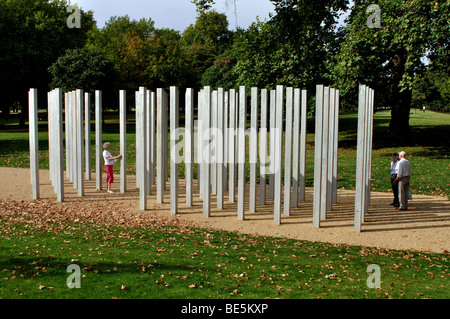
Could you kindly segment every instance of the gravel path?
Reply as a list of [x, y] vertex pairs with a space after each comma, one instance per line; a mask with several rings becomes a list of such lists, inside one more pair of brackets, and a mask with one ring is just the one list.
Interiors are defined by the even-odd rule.
[[[450, 202], [447, 198], [421, 195], [414, 195], [407, 211], [396, 211], [390, 204], [393, 196], [389, 193], [372, 192], [369, 210], [361, 233], [355, 233], [353, 229], [354, 207], [354, 191], [338, 190], [338, 204], [329, 212], [326, 220], [321, 221], [321, 229], [312, 228], [312, 187], [306, 190], [306, 201], [291, 210], [291, 216], [282, 216], [282, 225], [274, 225], [273, 220], [273, 201], [268, 199], [266, 207], [257, 206], [257, 213], [246, 212], [244, 221], [237, 221], [236, 204], [228, 202], [228, 192], [225, 192], [224, 210], [215, 209], [216, 201], [214, 194], [211, 200], [212, 209], [210, 218], [203, 218], [202, 213], [202, 203], [195, 192], [193, 206], [189, 208], [185, 206], [184, 187], [180, 187], [179, 213], [174, 217], [170, 215], [170, 190], [165, 191], [164, 204], [157, 204], [156, 199], [156, 187], [152, 185], [152, 195], [148, 196], [148, 210], [144, 212], [139, 210], [139, 195], [135, 185], [134, 175], [127, 177], [129, 191], [124, 194], [118, 193], [119, 185], [118, 181], [112, 186], [117, 190], [117, 194], [108, 194], [104, 191], [98, 193], [95, 189], [95, 173], [90, 181], [85, 182], [85, 197], [80, 198], [69, 181], [65, 179], [65, 203], [57, 203], [49, 178], [48, 170], [40, 170], [41, 185], [40, 190], [42, 200], [37, 203], [51, 204], [64, 210], [87, 211], [94, 212], [102, 217], [96, 222], [132, 224], [137, 221], [151, 223], [156, 220], [179, 225], [194, 226], [240, 232], [249, 234], [290, 238], [296, 239], [383, 248], [443, 253], [450, 252]], [[32, 202], [29, 169], [8, 168], [0, 167], [0, 199], [9, 202]], [[194, 191], [198, 191], [194, 180]], [[93, 215], [86, 214], [86, 219]]]

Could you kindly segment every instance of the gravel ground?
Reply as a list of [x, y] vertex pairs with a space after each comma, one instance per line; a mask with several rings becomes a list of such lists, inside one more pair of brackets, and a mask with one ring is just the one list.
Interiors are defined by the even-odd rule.
[[306, 189], [306, 201], [299, 203], [299, 208], [292, 208], [290, 216], [282, 216], [282, 225], [273, 224], [273, 200], [267, 200], [266, 206], [257, 206], [257, 213], [246, 212], [244, 221], [237, 220], [236, 203], [228, 203], [228, 191], [225, 191], [224, 210], [216, 209], [216, 197], [212, 194], [211, 205], [211, 217], [205, 218], [202, 214], [202, 202], [198, 197], [198, 189], [195, 181], [193, 207], [186, 207], [185, 202], [183, 180], [180, 186], [179, 213], [175, 216], [171, 216], [169, 183], [164, 195], [164, 204], [156, 203], [156, 186], [152, 185], [152, 194], [148, 196], [148, 211], [139, 211], [139, 193], [135, 186], [135, 176], [127, 176], [127, 183], [129, 190], [124, 194], [119, 194], [119, 179], [112, 185], [117, 193], [113, 194], [95, 190], [95, 173], [90, 181], [85, 181], [85, 197], [79, 197], [69, 180], [65, 179], [65, 203], [58, 203], [49, 179], [49, 171], [40, 170], [40, 187], [41, 199], [33, 203], [31, 195], [30, 173], [28, 169], [8, 168], [0, 167], [0, 199], [3, 203], [0, 207], [0, 216], [6, 205], [20, 209], [39, 208], [43, 211], [50, 209], [60, 211], [57, 218], [78, 219], [85, 218], [97, 223], [117, 224], [124, 226], [136, 226], [140, 227], [152, 224], [164, 225], [193, 226], [239, 232], [248, 234], [290, 238], [304, 240], [394, 249], [442, 253], [448, 253], [450, 249], [450, 202], [447, 198], [413, 194], [413, 199], [409, 204], [409, 211], [397, 211], [389, 205], [392, 201], [392, 193], [371, 192], [371, 203], [360, 233], [353, 232], [354, 204], [354, 191], [338, 190], [338, 204], [333, 206], [333, 210], [328, 212], [326, 220], [322, 220], [320, 228], [312, 228], [312, 188]]

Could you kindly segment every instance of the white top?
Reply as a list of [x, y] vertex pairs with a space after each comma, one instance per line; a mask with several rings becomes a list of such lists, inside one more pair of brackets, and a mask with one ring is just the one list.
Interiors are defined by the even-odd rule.
[[397, 176], [398, 172], [398, 166], [399, 160], [398, 160], [394, 163], [395, 162], [391, 161], [391, 175], [396, 174]]
[[105, 163], [105, 165], [112, 165], [118, 160], [108, 160], [108, 158], [110, 158], [114, 157], [109, 151], [105, 150], [103, 152], [103, 156]]
[[404, 177], [411, 176], [411, 170], [410, 163], [407, 159], [403, 158], [399, 161], [398, 166], [398, 177], [400, 178]]

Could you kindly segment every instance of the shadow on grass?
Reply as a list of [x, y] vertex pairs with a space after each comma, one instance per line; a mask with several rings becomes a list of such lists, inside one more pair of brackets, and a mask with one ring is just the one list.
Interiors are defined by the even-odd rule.
[[[70, 264], [76, 264], [80, 266], [82, 272], [97, 272], [100, 274], [108, 274], [133, 273], [138, 273], [141, 265], [145, 264], [146, 268], [155, 270], [168, 271], [185, 271], [190, 272], [196, 268], [189, 264], [190, 260], [185, 260], [186, 265], [180, 263], [180, 259], [175, 258], [174, 263], [166, 262], [154, 262], [154, 257], [147, 257], [147, 260], [139, 260], [140, 263], [130, 263], [97, 261], [98, 256], [92, 257], [80, 258], [75, 260], [70, 258], [70, 253], [66, 256], [57, 256], [13, 257], [0, 262], [1, 269], [15, 269], [18, 274], [22, 273], [24, 278], [35, 278], [36, 267], [44, 267], [57, 271], [45, 272], [39, 271], [39, 277], [57, 277], [62, 276], [65, 282], [67, 277], [71, 274], [65, 271]], [[215, 271], [215, 268], [202, 265], [202, 270], [207, 271]], [[156, 243], [154, 247], [155, 256], [158, 252]], [[124, 249], [124, 259], [131, 259], [126, 254]], [[114, 251], [115, 254], [120, 256], [121, 252]], [[143, 256], [138, 256], [137, 259], [142, 259]], [[151, 252], [151, 246], [150, 249], [146, 252]], [[88, 245], [84, 248], [88, 250]], [[112, 269], [117, 267], [117, 271]], [[108, 250], [105, 254], [109, 254]], [[111, 247], [113, 250], [115, 247]], [[147, 253], [147, 256], [151, 254]], [[168, 259], [167, 257], [162, 259]]]
[[[28, 140], [20, 139], [16, 139], [12, 140], [2, 140], [0, 144], [0, 154], [2, 155], [6, 155], [13, 154], [19, 152], [24, 152], [28, 153], [29, 151], [29, 142]], [[42, 151], [48, 151], [48, 139], [40, 139], [39, 142], [39, 150]]]

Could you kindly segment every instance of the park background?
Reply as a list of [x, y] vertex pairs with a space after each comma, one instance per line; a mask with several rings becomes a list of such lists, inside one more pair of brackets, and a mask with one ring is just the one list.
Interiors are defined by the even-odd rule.
[[[313, 165], [315, 86], [321, 84], [333, 86], [341, 91], [338, 180], [338, 188], [355, 189], [355, 175], [358, 83], [367, 84], [375, 90], [375, 104], [372, 170], [372, 191], [390, 192], [389, 165], [391, 152], [405, 150], [411, 162], [414, 176], [411, 181], [412, 193], [445, 197], [450, 195], [449, 178], [450, 93], [449, 34], [448, 23], [449, 3], [444, 1], [321, 1], [317, 2], [285, 0], [273, 1], [274, 13], [269, 19], [255, 22], [248, 27], [231, 30], [226, 15], [216, 11], [213, 1], [203, 0], [191, 1], [197, 12], [196, 22], [183, 30], [157, 28], [151, 17], [135, 21], [128, 16], [112, 16], [104, 26], [97, 26], [94, 12], [82, 10], [81, 28], [68, 29], [68, 2], [36, 0], [0, 0], [0, 66], [2, 73], [0, 80], [0, 166], [29, 168], [27, 91], [31, 88], [38, 88], [41, 119], [39, 129], [40, 169], [48, 169], [48, 142], [46, 106], [46, 91], [59, 87], [66, 91], [82, 88], [87, 92], [102, 90], [104, 98], [104, 139], [111, 141], [112, 149], [118, 150], [118, 97], [120, 88], [127, 90], [129, 113], [127, 117], [130, 124], [134, 123], [134, 92], [141, 85], [152, 90], [173, 85], [198, 89], [205, 85], [230, 89], [241, 85], [274, 88], [276, 84], [308, 89], [307, 186], [313, 186]], [[180, 251], [188, 249], [193, 257], [198, 256], [197, 245], [209, 232], [202, 230], [189, 230], [181, 236], [157, 224], [150, 234], [134, 229], [102, 229], [109, 237], [82, 221], [82, 227], [69, 229], [65, 241], [85, 235], [98, 246], [112, 247], [108, 254], [121, 256], [121, 262], [130, 261], [124, 253], [111, 249], [117, 245], [104, 242], [119, 234], [125, 239], [117, 244], [135, 249], [140, 269], [160, 269], [174, 257], [159, 256], [157, 263], [144, 264], [143, 244], [134, 242], [137, 235], [156, 239], [153, 248], [163, 253], [167, 248], [161, 238], [167, 241], [192, 234], [196, 236], [180, 246]], [[249, 247], [247, 241], [262, 245], [257, 254], [299, 245], [308, 245], [303, 254], [311, 258], [314, 250], [334, 250], [341, 256], [343, 247], [313, 244], [303, 244], [275, 240], [268, 249], [263, 238], [249, 238], [221, 233], [214, 233], [218, 246], [232, 245]], [[1, 221], [5, 231], [2, 237], [5, 256], [3, 269], [10, 269], [13, 261], [28, 271], [18, 249], [24, 252], [31, 243], [21, 242], [22, 231], [38, 234], [40, 229], [32, 230], [22, 224], [9, 224], [7, 218]], [[290, 276], [288, 271], [272, 269], [275, 274], [258, 280], [267, 290], [245, 294], [255, 282], [249, 281], [219, 295], [252, 297], [273, 294], [274, 277], [284, 281]], [[135, 138], [134, 125], [128, 125], [128, 174], [135, 174]], [[332, 292], [331, 296], [386, 297], [386, 291], [365, 291], [360, 294], [347, 287]], [[27, 282], [30, 289], [19, 289], [26, 295], [51, 297], [55, 289], [31, 289], [38, 275], [34, 272]], [[366, 21], [373, 12], [366, 12], [371, 3], [379, 4], [381, 28], [370, 28]], [[54, 236], [57, 230], [45, 226], [46, 233], [29, 240], [36, 245], [44, 238], [49, 247], [57, 247]], [[122, 293], [142, 297], [141, 291], [128, 288], [138, 286], [139, 276], [128, 273], [131, 284], [111, 294]], [[389, 268], [398, 269], [395, 258], [411, 253], [370, 251], [376, 255], [389, 255]], [[98, 261], [91, 260], [87, 266], [104, 273], [115, 267], [125, 273], [131, 269], [112, 264], [93, 267]], [[199, 273], [195, 273], [190, 288], [206, 287], [216, 289]], [[249, 277], [236, 265], [229, 274], [238, 282]], [[407, 296], [417, 298], [425, 295], [419, 282], [414, 282], [414, 288]], [[422, 257], [444, 263], [443, 277], [448, 269], [445, 254]], [[275, 296], [288, 291], [290, 296], [299, 296], [280, 284], [275, 291]], [[440, 281], [434, 282], [437, 294], [424, 296], [448, 296], [448, 290], [439, 291]], [[177, 275], [182, 281], [191, 275], [189, 265]], [[155, 291], [162, 287], [169, 288], [166, 281], [157, 276]], [[405, 293], [391, 287], [389, 293], [398, 299]], [[95, 287], [97, 296], [110, 297], [111, 293]], [[13, 286], [2, 294], [6, 297], [17, 296]], [[59, 265], [57, 261], [45, 257], [40, 264]], [[249, 258], [240, 255], [235, 258], [243, 264]], [[340, 13], [348, 16], [343, 24], [340, 20]], [[63, 221], [61, 227], [65, 227], [74, 221]], [[21, 270], [10, 270], [9, 278]], [[172, 297], [171, 291], [158, 297]], [[195, 296], [205, 296], [197, 288]], [[92, 230], [99, 238], [87, 234]], [[426, 265], [419, 268], [427, 274]], [[55, 275], [62, 269], [51, 269]], [[91, 249], [87, 245], [79, 250]]]
[[[102, 26], [97, 26], [94, 12], [81, 10], [80, 28], [68, 28], [68, 18], [74, 11], [67, 12], [68, 3], [64, 1], [15, 0], [1, 2], [1, 70], [0, 130], [7, 133], [0, 133], [0, 166], [28, 167], [27, 156], [28, 89], [39, 89], [41, 168], [49, 168], [45, 154], [47, 148], [47, 91], [60, 86], [65, 92], [81, 88], [86, 92], [103, 90], [103, 100], [105, 137], [117, 148], [119, 90], [127, 90], [128, 122], [134, 123], [134, 92], [140, 85], [152, 90], [174, 86], [198, 89], [206, 85], [228, 89], [244, 85], [248, 87], [273, 88], [277, 85], [293, 86], [308, 90], [308, 139], [311, 152], [314, 130], [315, 84], [330, 85], [340, 90], [340, 96], [339, 187], [354, 188], [354, 163], [356, 139], [356, 121], [358, 84], [363, 83], [375, 89], [373, 190], [388, 191], [390, 187], [385, 181], [391, 153], [403, 150], [413, 157], [414, 191], [420, 194], [449, 196], [449, 166], [448, 115], [450, 100], [449, 28], [448, 23], [449, 4], [444, 1], [379, 1], [380, 27], [369, 27], [372, 12], [367, 12], [369, 1], [323, 1], [311, 3], [304, 1], [271, 1], [275, 12], [262, 22], [258, 18], [245, 29], [238, 26], [231, 30], [226, 13], [218, 13], [213, 0], [196, 0], [189, 3], [197, 12], [196, 21], [184, 30], [157, 28], [151, 17], [135, 20], [127, 16], [113, 16]], [[127, 152], [129, 156], [129, 173], [134, 174], [134, 144], [129, 144]], [[129, 141], [134, 141], [134, 126], [128, 125]], [[239, 1], [226, 0], [227, 6], [233, 8]], [[181, 110], [184, 98], [181, 90]], [[426, 105], [425, 113], [419, 112]]]

